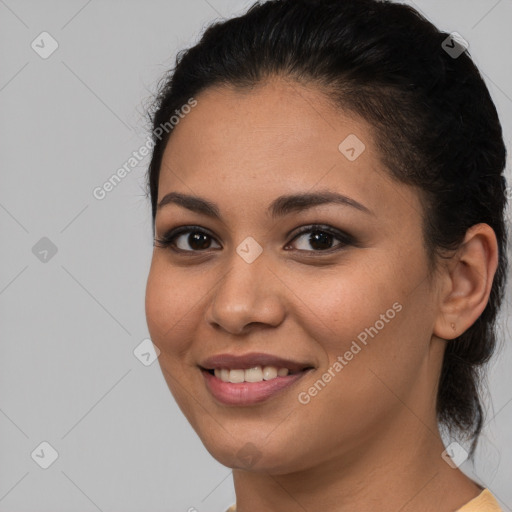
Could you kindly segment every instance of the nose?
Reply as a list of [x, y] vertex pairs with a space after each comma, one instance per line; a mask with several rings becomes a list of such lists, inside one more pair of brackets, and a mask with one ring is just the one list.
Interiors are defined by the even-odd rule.
[[234, 251], [227, 271], [213, 290], [207, 312], [207, 320], [214, 328], [223, 330], [231, 334], [239, 335], [251, 329], [257, 324], [276, 327], [285, 319], [284, 295], [283, 284], [275, 275], [275, 271], [269, 268], [263, 252], [255, 261], [248, 263]]

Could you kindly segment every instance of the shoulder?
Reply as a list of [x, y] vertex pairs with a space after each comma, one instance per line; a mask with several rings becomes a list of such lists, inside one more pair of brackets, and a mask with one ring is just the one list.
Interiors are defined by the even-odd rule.
[[488, 489], [484, 489], [478, 496], [456, 511], [457, 512], [503, 512], [498, 503], [492, 494]]
[[[492, 494], [488, 489], [484, 489], [478, 496], [456, 511], [457, 512], [503, 512], [498, 503]], [[236, 512], [236, 505], [233, 505], [227, 509], [226, 512]]]

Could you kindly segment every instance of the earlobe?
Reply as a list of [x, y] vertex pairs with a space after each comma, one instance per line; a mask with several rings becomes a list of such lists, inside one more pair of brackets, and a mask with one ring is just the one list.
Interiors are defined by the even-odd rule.
[[446, 285], [439, 298], [439, 313], [434, 326], [434, 334], [438, 337], [448, 340], [456, 338], [465, 332], [480, 316], [487, 304], [498, 263], [498, 249], [496, 236], [493, 229], [489, 225], [481, 223], [473, 226], [468, 230], [463, 242], [446, 267]]

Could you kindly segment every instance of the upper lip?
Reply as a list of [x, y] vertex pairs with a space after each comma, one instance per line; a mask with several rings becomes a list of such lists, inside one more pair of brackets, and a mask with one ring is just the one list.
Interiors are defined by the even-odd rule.
[[279, 368], [286, 368], [292, 372], [298, 372], [308, 368], [313, 368], [312, 364], [285, 359], [281, 357], [269, 354], [261, 353], [250, 353], [239, 355], [225, 353], [212, 356], [202, 361], [199, 366], [204, 369], [208, 370], [225, 368], [228, 369], [248, 369], [257, 366], [273, 366]]

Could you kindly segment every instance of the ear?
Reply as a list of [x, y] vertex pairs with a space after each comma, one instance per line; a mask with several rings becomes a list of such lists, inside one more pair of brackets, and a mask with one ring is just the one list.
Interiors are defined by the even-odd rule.
[[450, 259], [443, 272], [442, 284], [439, 299], [439, 312], [434, 327], [434, 335], [447, 340], [456, 338], [465, 332], [480, 316], [487, 304], [498, 263], [498, 253], [497, 240], [494, 231], [489, 225], [481, 223], [473, 226], [467, 230], [463, 243], [454, 256]]

